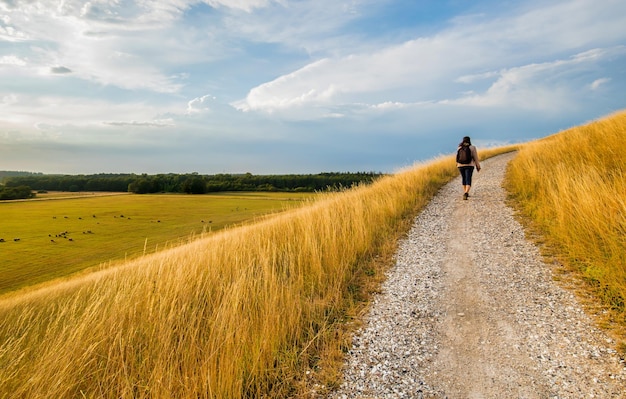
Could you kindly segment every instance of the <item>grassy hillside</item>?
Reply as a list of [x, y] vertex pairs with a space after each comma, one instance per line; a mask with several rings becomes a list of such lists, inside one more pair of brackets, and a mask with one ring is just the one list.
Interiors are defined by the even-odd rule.
[[612, 316], [622, 327], [626, 326], [626, 166], [626, 112], [623, 111], [586, 125], [573, 128], [523, 146], [515, 159], [511, 162], [507, 177], [507, 186], [524, 215], [528, 216], [547, 242], [552, 254], [571, 269], [580, 273], [594, 293], [611, 312]]
[[0, 397], [191, 398], [284, 397], [303, 394], [309, 385], [307, 371], [332, 373], [331, 357], [341, 353], [340, 327], [359, 301], [365, 281], [380, 279], [382, 273], [372, 260], [394, 245], [399, 227], [431, 198], [441, 185], [458, 174], [451, 156], [379, 180], [371, 185], [328, 196], [309, 205], [251, 225], [226, 230], [179, 247], [131, 261], [122, 266], [94, 273], [40, 290], [0, 300]]

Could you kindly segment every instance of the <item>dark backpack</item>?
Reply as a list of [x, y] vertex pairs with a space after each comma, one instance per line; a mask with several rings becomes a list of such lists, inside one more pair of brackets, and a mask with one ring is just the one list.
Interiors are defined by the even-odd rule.
[[458, 163], [468, 165], [466, 164], [471, 164], [472, 160], [472, 156], [470, 146], [468, 145], [461, 145], [457, 152], [456, 161]]

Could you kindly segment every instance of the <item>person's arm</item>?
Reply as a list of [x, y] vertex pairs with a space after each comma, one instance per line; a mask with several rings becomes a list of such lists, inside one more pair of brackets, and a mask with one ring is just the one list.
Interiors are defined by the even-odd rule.
[[479, 172], [481, 168], [478, 155], [477, 150], [475, 146], [472, 146], [471, 151], [472, 149], [472, 155], [476, 168], [477, 171]]

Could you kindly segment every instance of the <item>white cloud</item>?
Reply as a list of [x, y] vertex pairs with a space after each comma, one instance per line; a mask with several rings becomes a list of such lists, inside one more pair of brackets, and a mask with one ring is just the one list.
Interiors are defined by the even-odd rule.
[[13, 55], [6, 55], [1, 57], [0, 58], [0, 65], [26, 66], [26, 61], [23, 59], [17, 56]]
[[[583, 64], [591, 68], [592, 63], [604, 61], [606, 50], [602, 46], [615, 49], [614, 44], [626, 42], [626, 8], [616, 1], [610, 1], [607, 7], [599, 7], [592, 0], [579, 0], [553, 4], [535, 3], [534, 7], [515, 15], [489, 20], [480, 15], [456, 20], [451, 28], [429, 37], [423, 37], [371, 51], [321, 59], [297, 70], [251, 89], [245, 98], [234, 103], [238, 109], [280, 113], [283, 117], [293, 109], [293, 116], [310, 113], [302, 112], [306, 106], [315, 112], [317, 108], [359, 102], [382, 104], [394, 98], [406, 100], [397, 102], [420, 103], [454, 98], [464, 91], [482, 92], [485, 83], [489, 89], [485, 95], [471, 97], [463, 96], [463, 102], [490, 106], [505, 103], [516, 103], [522, 106], [551, 107], [558, 106], [551, 101], [560, 101], [569, 90], [547, 80], [536, 80], [527, 91], [523, 85], [530, 83], [533, 77], [548, 76], [551, 70], [567, 73], [569, 67], [575, 72]], [[468, 84], [477, 84], [475, 88], [460, 87]], [[493, 78], [498, 79], [488, 87]]]
[[380, 7], [390, 0], [362, 0], [349, 2], [332, 0], [317, 0], [315, 1], [277, 1], [273, 4], [269, 3], [267, 7], [259, 9], [252, 13], [236, 13], [225, 17], [224, 22], [225, 28], [235, 36], [256, 43], [275, 43], [295, 51], [302, 52], [313, 57], [338, 56], [347, 52], [374, 50], [378, 44], [377, 40], [371, 38], [364, 40], [342, 30], [361, 15], [360, 9], [366, 9], [373, 4]]
[[473, 83], [477, 81], [490, 79], [497, 76], [499, 74], [498, 73], [494, 71], [484, 73], [467, 75], [465, 75], [460, 77], [455, 80], [455, 82], [464, 83], [468, 84]]
[[57, 126], [66, 126], [70, 125], [79, 128], [87, 128], [91, 126], [100, 126], [109, 122], [112, 115], [117, 122], [124, 121], [130, 125], [138, 121], [147, 121], [161, 125], [168, 121], [167, 117], [161, 116], [167, 113], [169, 106], [165, 106], [161, 108], [138, 102], [124, 102], [112, 103], [102, 99], [86, 97], [80, 98], [68, 98], [57, 95], [53, 96], [37, 96], [25, 94], [8, 94], [2, 98], [2, 105], [7, 109], [0, 116], [0, 123], [19, 124], [25, 125], [25, 131], [36, 125]]
[[[30, 48], [24, 47], [34, 71], [50, 72], [49, 65], [61, 65], [70, 70], [74, 78], [106, 86], [110, 85], [129, 90], [147, 90], [159, 93], [179, 93], [185, 83], [171, 75], [186, 72], [177, 70], [173, 74], [165, 71], [187, 64], [199, 65], [240, 52], [238, 40], [250, 40], [256, 43], [262, 42], [281, 43], [300, 49], [315, 46], [331, 48], [330, 43], [322, 38], [336, 34], [336, 28], [355, 16], [351, 9], [333, 0], [322, 0], [315, 2], [289, 2], [282, 0], [154, 0], [117, 1], [101, 0], [67, 0], [56, 2], [18, 0], [4, 6], [6, 13], [0, 24], [0, 39], [25, 41]], [[220, 9], [212, 14], [206, 25], [186, 24], [185, 13], [203, 4]]]
[[166, 119], [159, 119], [148, 121], [112, 121], [102, 122], [106, 125], [117, 126], [125, 127], [123, 126], [142, 127], [150, 127], [148, 128], [156, 127], [158, 128], [175, 126], [173, 119], [170, 118]]
[[[327, 82], [317, 81], [316, 87], [312, 87], [310, 84], [318, 74], [319, 69], [325, 69], [332, 66], [330, 60], [322, 60], [309, 65], [302, 69], [288, 75], [283, 76], [275, 80], [252, 89], [245, 101], [233, 103], [238, 109], [246, 111], [255, 110], [266, 110], [270, 112], [282, 109], [296, 107], [307, 104], [327, 104], [337, 92], [337, 87], [331, 82]], [[273, 93], [281, 94], [274, 97]]]
[[[428, 95], [432, 95], [440, 89], [432, 85], [448, 70], [456, 70], [462, 59], [472, 56], [467, 50], [451, 48], [452, 41], [445, 41], [436, 37], [428, 39], [417, 39], [398, 45], [388, 47], [374, 53], [357, 54], [339, 58], [319, 60], [298, 70], [252, 89], [245, 99], [236, 103], [237, 108], [245, 110], [255, 110], [271, 112], [310, 105], [317, 106], [358, 101], [360, 97], [372, 93], [383, 93], [387, 91], [408, 90], [416, 90], [415, 98], [422, 100]], [[446, 66], [439, 64], [440, 52], [447, 53], [451, 59]]]
[[2, 96], [0, 99], [0, 106], [8, 106], [14, 104], [18, 102], [18, 99], [16, 95], [14, 94], [9, 94]]
[[281, 4], [285, 4], [286, 0], [281, 1], [279, 0], [275, 1], [271, 0], [204, 0], [203, 2], [213, 7], [225, 7], [238, 9], [243, 10], [250, 13], [253, 9], [265, 7], [275, 2]]
[[437, 103], [433, 101], [426, 101], [409, 103], [403, 102], [394, 102], [388, 101], [385, 102], [368, 106], [368, 108], [378, 110], [395, 110], [410, 109], [414, 109], [420, 107], [429, 106]]
[[209, 95], [204, 95], [204, 96], [196, 98], [188, 102], [186, 114], [190, 115], [195, 114], [206, 112], [211, 110], [211, 105], [209, 105], [217, 99], [213, 96]]
[[410, 106], [410, 104], [398, 102], [393, 102], [387, 101], [389, 102], [385, 102], [378, 104], [373, 105], [372, 108], [377, 109], [387, 110], [390, 109], [402, 109], [406, 108]]
[[[41, 2], [20, 2], [13, 8], [7, 10], [11, 15], [10, 19], [14, 25], [19, 27], [11, 30], [21, 32], [19, 37], [30, 46], [23, 48], [22, 52], [30, 52], [30, 61], [34, 70], [44, 70], [55, 73], [72, 71], [74, 77], [104, 85], [111, 85], [126, 89], [142, 89], [166, 93], [173, 93], [178, 91], [182, 85], [159, 70], [159, 66], [149, 57], [145, 57], [145, 51], [152, 51], [159, 47], [163, 48], [164, 43], [157, 35], [166, 34], [157, 30], [172, 21], [176, 6], [172, 6], [167, 12], [162, 12], [161, 20], [154, 19], [154, 13], [167, 8], [167, 4], [159, 6], [159, 2], [138, 3], [132, 4], [103, 1], [82, 2], [69, 0], [59, 3]], [[57, 65], [66, 69], [50, 69], [47, 65]], [[133, 30], [144, 33], [141, 35], [126, 33]], [[155, 35], [149, 39], [144, 38], [144, 34]], [[148, 8], [152, 4], [154, 8]]]
[[[23, 32], [16, 28], [12, 23], [12, 18], [7, 14], [3, 14], [5, 15], [0, 15], [0, 39], [4, 41], [11, 42], [18, 42], [27, 39], [27, 35]], [[3, 4], [0, 1], [0, 9], [7, 7], [2, 7]]]
[[[390, 0], [291, 0], [0, 0], [0, 42], [4, 42], [0, 63], [0, 131], [2, 156], [33, 160], [39, 156], [22, 156], [6, 146], [5, 137], [22, 138], [30, 155], [36, 141], [69, 147], [72, 154], [101, 152], [100, 165], [107, 166], [124, 152], [135, 161], [133, 169], [169, 169], [182, 164], [217, 170], [239, 170], [246, 164], [255, 172], [282, 157], [291, 157], [281, 168], [288, 173], [310, 161], [311, 168], [356, 167], [350, 160], [368, 154], [357, 164], [369, 169], [384, 157], [386, 166], [433, 155], [433, 151], [448, 151], [447, 142], [456, 143], [460, 131], [488, 139], [503, 137], [510, 139], [550, 133], [553, 126], [571, 126], [577, 118], [587, 120], [623, 102], [626, 31], [626, 6], [622, 0], [571, 0], [506, 2], [490, 10], [491, 1], [475, 3], [486, 13], [458, 16], [451, 15], [460, 3], [437, 3], [437, 12], [450, 13], [448, 20], [413, 21], [408, 14], [399, 18], [396, 12], [409, 3]], [[94, 156], [85, 155], [86, 161], [75, 168], [100, 168]], [[150, 150], [159, 146], [168, 160]], [[145, 151], [142, 159], [135, 157], [133, 151]], [[58, 159], [47, 160], [56, 168]], [[105, 153], [105, 146], [118, 150]]]
[[595, 80], [589, 85], [590, 89], [595, 91], [596, 90], [603, 86], [611, 81], [611, 79], [609, 78], [601, 78]]
[[[611, 49], [593, 49], [574, 55], [568, 59], [541, 63], [536, 63], [489, 73], [497, 77], [494, 83], [482, 94], [471, 93], [458, 99], [442, 101], [447, 104], [459, 104], [488, 107], [506, 107], [511, 106], [529, 109], [547, 110], [562, 109], [569, 106], [577, 98], [574, 94], [582, 88], [574, 84], [576, 75], [588, 72], [593, 72], [596, 63], [620, 54], [626, 54], [626, 47], [619, 46]], [[591, 88], [595, 89], [608, 81], [605, 77], [592, 82]]]

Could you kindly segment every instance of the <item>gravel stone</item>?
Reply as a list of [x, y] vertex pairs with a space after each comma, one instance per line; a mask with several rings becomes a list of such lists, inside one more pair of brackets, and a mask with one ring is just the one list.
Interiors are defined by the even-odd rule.
[[484, 161], [480, 173], [474, 173], [474, 184], [468, 201], [462, 200], [460, 177], [445, 186], [417, 218], [407, 237], [400, 243], [395, 266], [390, 270], [380, 293], [374, 298], [362, 328], [355, 335], [346, 360], [344, 382], [328, 398], [626, 398], [626, 365], [613, 348], [614, 343], [583, 310], [576, 297], [553, 280], [551, 266], [545, 264], [536, 246], [525, 238], [524, 231], [505, 202], [505, 192], [501, 186], [505, 167], [515, 154], [506, 154]]

